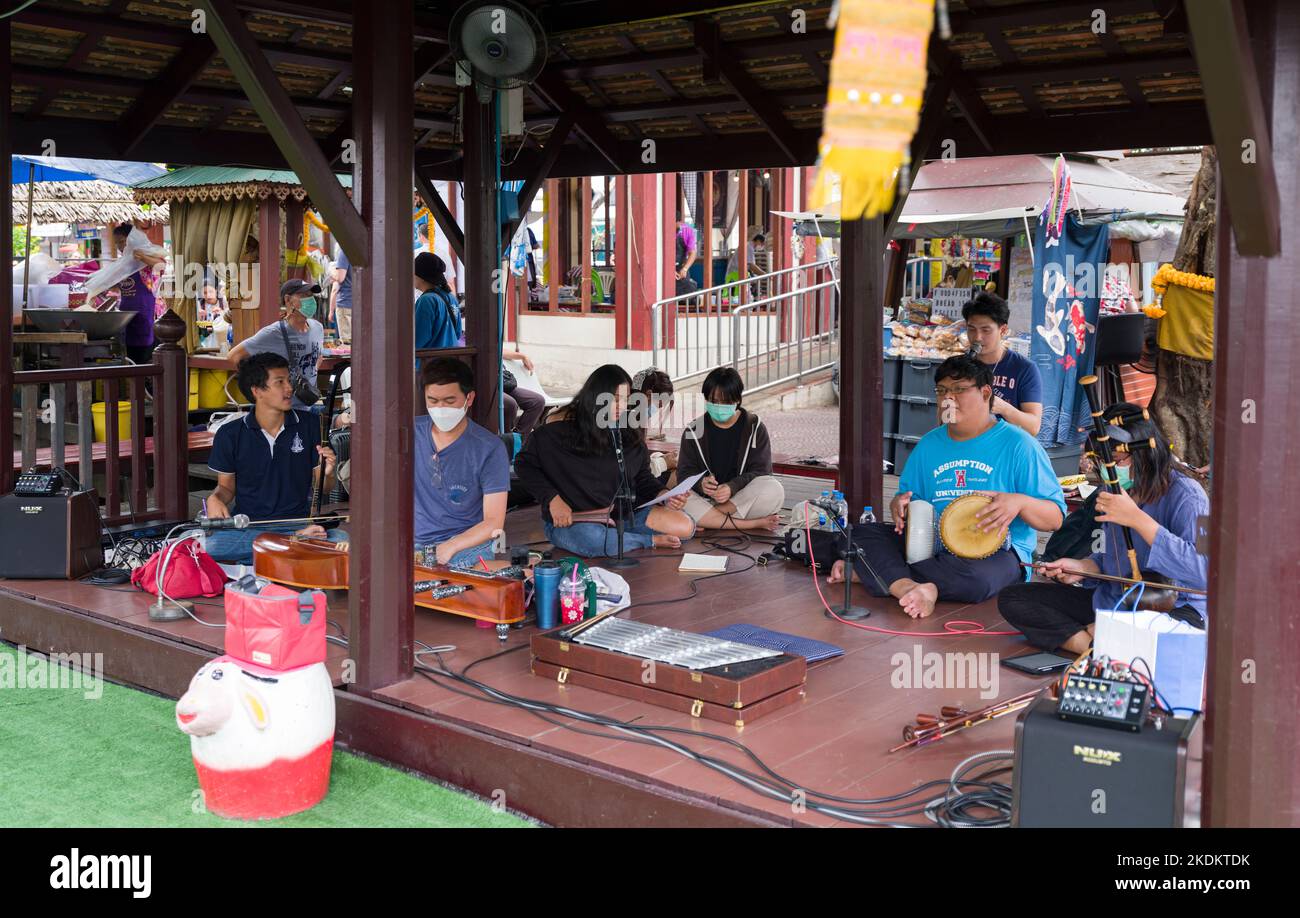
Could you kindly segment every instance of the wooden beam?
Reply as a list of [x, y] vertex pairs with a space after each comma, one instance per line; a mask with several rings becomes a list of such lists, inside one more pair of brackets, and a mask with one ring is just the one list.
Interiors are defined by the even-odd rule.
[[794, 137], [794, 129], [770, 96], [744, 68], [740, 61], [726, 51], [719, 40], [719, 30], [715, 22], [698, 19], [694, 21], [695, 42], [708, 66], [715, 66], [721, 78], [746, 105], [793, 164], [798, 164], [800, 157]]
[[556, 124], [541, 152], [540, 159], [535, 170], [522, 187], [518, 199], [519, 218], [506, 222], [502, 232], [502, 247], [507, 246], [517, 231], [521, 222], [526, 220], [533, 201], [559, 155], [574, 125], [574, 118], [566, 113]]
[[[362, 267], [369, 256], [369, 232], [293, 105], [291, 100], [237, 11], [233, 0], [198, 0], [208, 14], [209, 34], [274, 140], [355, 267]], [[405, 71], [410, 65], [409, 57], [403, 55]]]
[[1242, 0], [1206, 0], [1188, 5], [1193, 42], [1215, 146], [1219, 152], [1219, 170], [1233, 215], [1237, 248], [1241, 255], [1270, 257], [1280, 252], [1281, 210], [1271, 133]]
[[412, 249], [411, 55], [404, 50], [410, 40], [413, 5], [395, 4], [377, 16], [358, 16], [352, 39], [356, 78], [354, 96], [358, 161], [354, 176], [354, 194], [361, 211], [349, 213], [364, 223], [362, 262], [355, 272], [352, 346], [354, 398], [360, 407], [352, 453], [350, 537], [349, 656], [356, 661], [356, 681], [349, 689], [364, 694], [409, 678], [413, 670], [413, 637], [414, 445], [413, 324], [411, 318]]
[[[589, 58], [547, 67], [555, 72], [568, 78], [594, 78], [688, 68], [702, 65], [702, 55], [695, 48], [680, 48], [664, 51], [631, 53], [599, 58]], [[834, 34], [833, 30], [820, 30], [800, 35], [788, 34], [741, 41], [720, 43], [724, 52], [743, 60], [748, 60], [833, 51]]]
[[883, 430], [881, 406], [883, 402], [883, 255], [884, 251], [883, 220], [877, 219], [845, 221], [842, 225], [841, 246], [841, 290], [839, 296], [839, 329], [841, 370], [840, 431], [838, 463], [840, 486], [854, 515], [865, 505], [873, 506], [878, 518], [883, 520]]
[[159, 78], [137, 98], [129, 111], [120, 119], [118, 152], [124, 158], [128, 158], [148, 131], [154, 126], [167, 110], [189, 87], [215, 55], [216, 47], [206, 35], [195, 35], [178, 50]]
[[258, 244], [259, 248], [258, 269], [259, 310], [258, 321], [261, 328], [279, 321], [281, 305], [279, 291], [281, 285], [282, 249], [280, 242], [282, 224], [279, 200], [274, 196], [269, 196], [259, 201], [258, 220]]
[[439, 229], [444, 233], [451, 249], [462, 262], [465, 260], [465, 234], [450, 211], [447, 205], [431, 180], [427, 178], [419, 168], [415, 168], [413, 172], [415, 184], [419, 195], [431, 212]]
[[618, 173], [627, 172], [618, 155], [618, 142], [598, 113], [593, 110], [565, 84], [561, 78], [545, 72], [532, 85], [532, 90], [543, 99], [545, 103], [555, 110], [569, 114], [573, 118], [575, 126], [597, 153]]
[[947, 102], [951, 89], [946, 79], [933, 73], [929, 75], [924, 96], [917, 130], [910, 144], [910, 167], [905, 187], [901, 175], [894, 202], [885, 220], [884, 227], [884, 237], [887, 242], [892, 238], [911, 186], [923, 164], [925, 152], [932, 146], [939, 134], [940, 128], [947, 120]]
[[493, 281], [499, 268], [498, 253], [500, 243], [499, 198], [496, 181], [498, 163], [495, 141], [497, 111], [493, 102], [481, 103], [472, 88], [460, 95], [463, 116], [465, 167], [464, 171], [465, 237], [464, 255], [465, 323], [467, 345], [477, 349], [474, 370], [475, 401], [472, 407], [473, 419], [493, 432], [500, 432], [501, 420], [500, 378], [501, 360], [499, 285]]
[[969, 77], [963, 73], [959, 60], [948, 50], [946, 43], [933, 34], [929, 42], [928, 61], [930, 73], [939, 76], [948, 87], [959, 110], [984, 149], [989, 154], [993, 154], [995, 132], [987, 106], [973, 89]]
[[1192, 55], [1182, 51], [1142, 54], [1132, 54], [1119, 57], [1094, 57], [1043, 64], [1020, 64], [970, 71], [961, 70], [966, 83], [981, 88], [991, 88], [1017, 84], [1105, 79], [1121, 80], [1165, 73], [1195, 72], [1198, 67]]
[[592, 189], [590, 177], [584, 176], [578, 182], [579, 221], [580, 265], [579, 286], [580, 312], [584, 314], [591, 312], [592, 302], [592, 286], [590, 280], [592, 268], [591, 248], [592, 202]]
[[[955, 12], [949, 15], [953, 35], [985, 32], [990, 29], [1004, 30], [1019, 27], [1049, 25], [1092, 20], [1093, 12], [1100, 5], [1094, 0], [1055, 0], [1051, 3], [1033, 2], [1026, 2], [990, 7], [987, 12]], [[1153, 11], [1153, 0], [1106, 0], [1105, 11], [1109, 19], [1149, 13]]]

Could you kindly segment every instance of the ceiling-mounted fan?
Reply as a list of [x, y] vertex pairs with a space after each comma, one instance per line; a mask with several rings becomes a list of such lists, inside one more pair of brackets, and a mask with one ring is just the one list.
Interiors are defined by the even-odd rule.
[[534, 15], [526, 8], [509, 0], [474, 0], [458, 8], [449, 24], [449, 41], [455, 61], [456, 83], [463, 86], [474, 85], [480, 101], [487, 102], [494, 92], [520, 89], [537, 77], [546, 61], [547, 44], [544, 30]]

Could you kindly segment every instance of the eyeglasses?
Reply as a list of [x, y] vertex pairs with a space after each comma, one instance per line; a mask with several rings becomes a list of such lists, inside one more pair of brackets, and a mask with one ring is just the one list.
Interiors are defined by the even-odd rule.
[[954, 397], [972, 389], [978, 388], [978, 386], [972, 385], [956, 388], [951, 388], [940, 386], [936, 386], [935, 393], [938, 399], [942, 400], [950, 396]]

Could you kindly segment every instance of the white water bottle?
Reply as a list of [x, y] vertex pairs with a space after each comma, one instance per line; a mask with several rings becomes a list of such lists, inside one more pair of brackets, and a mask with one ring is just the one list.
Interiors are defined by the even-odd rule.
[[858, 523], [863, 524], [874, 523], [877, 521], [871, 505], [866, 505]]
[[833, 492], [832, 498], [836, 509], [836, 515], [840, 528], [847, 528], [849, 508], [842, 492], [837, 490]]

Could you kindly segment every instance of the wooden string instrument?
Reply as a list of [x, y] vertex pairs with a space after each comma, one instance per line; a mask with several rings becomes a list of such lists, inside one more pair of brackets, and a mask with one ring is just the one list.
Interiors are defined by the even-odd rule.
[[[1099, 474], [1108, 491], [1115, 495], [1122, 492], [1115, 469], [1115, 462], [1109, 434], [1103, 415], [1098, 388], [1098, 377], [1093, 374], [1079, 378], [1079, 384], [1084, 390], [1088, 401], [1094, 429], [1091, 436], [1096, 445], [1101, 467]], [[1142, 580], [1142, 575], [1138, 563], [1131, 530], [1127, 527], [1121, 527], [1133, 580]]]
[[[329, 447], [329, 437], [336, 407], [343, 370], [350, 365], [350, 361], [341, 361], [335, 368], [326, 412], [321, 417], [320, 444]], [[324, 463], [322, 463], [319, 476], [314, 479], [310, 510], [312, 518], [328, 529], [337, 525], [341, 518], [337, 516], [322, 518], [321, 508], [325, 475]]]
[[[1144, 589], [1137, 606], [1138, 610], [1148, 610], [1169, 613], [1176, 607], [1178, 593], [1208, 596], [1208, 590], [1183, 586], [1170, 581], [1161, 574], [1151, 571], [1142, 571], [1142, 579], [1137, 579], [1091, 572], [1080, 575], [1086, 578], [1133, 585], [1142, 585]], [[1021, 566], [1038, 570], [1040, 565], [1021, 562]]]
[[[349, 586], [349, 551], [339, 543], [287, 534], [263, 533], [255, 538], [253, 544], [253, 569], [256, 576], [301, 589], [344, 590]], [[463, 572], [443, 565], [428, 567], [416, 564], [412, 584], [439, 580], [440, 585], [464, 585], [471, 588], [454, 596], [436, 597], [433, 586], [415, 594], [415, 605], [503, 625], [522, 621], [524, 617], [524, 581]]]

